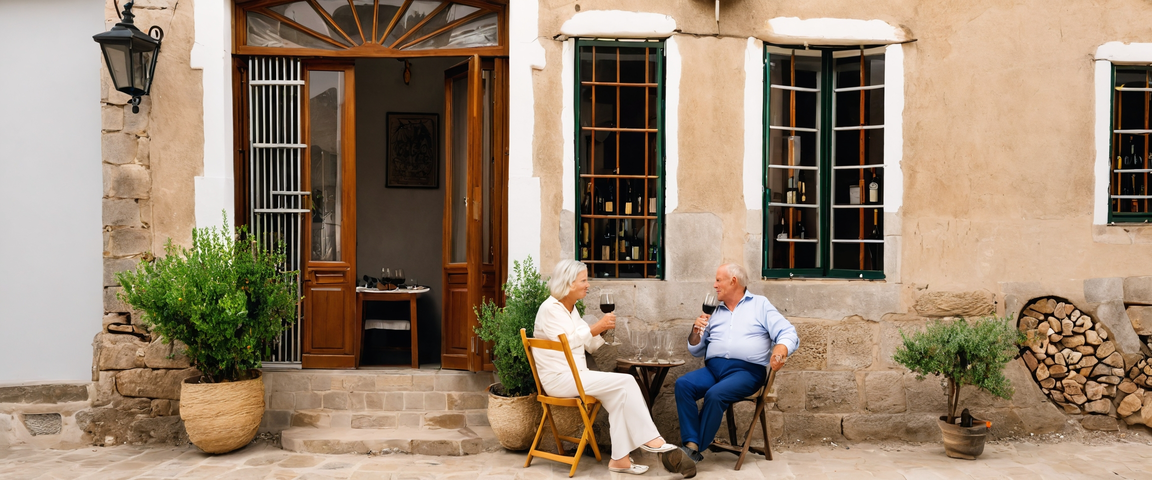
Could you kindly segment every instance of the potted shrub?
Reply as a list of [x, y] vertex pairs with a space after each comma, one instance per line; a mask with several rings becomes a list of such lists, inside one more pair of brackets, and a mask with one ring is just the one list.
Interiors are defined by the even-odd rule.
[[897, 348], [892, 359], [917, 374], [917, 378], [921, 380], [927, 375], [938, 375], [946, 379], [948, 384], [948, 412], [937, 421], [942, 433], [946, 454], [952, 458], [974, 459], [982, 453], [991, 422], [974, 419], [969, 426], [964, 426], [957, 415], [960, 387], [971, 385], [1001, 398], [1009, 399], [1013, 392], [1010, 382], [1003, 374], [1003, 367], [1017, 355], [1018, 344], [1024, 337], [1013, 326], [1010, 318], [986, 317], [974, 320], [960, 319], [952, 321], [935, 320], [922, 331], [908, 336], [901, 330], [903, 345]]
[[186, 346], [186, 356], [201, 373], [182, 382], [180, 413], [191, 442], [207, 453], [225, 453], [247, 445], [256, 434], [264, 412], [264, 388], [259, 368], [273, 341], [295, 318], [299, 299], [295, 272], [279, 271], [285, 257], [281, 247], [269, 252], [249, 238], [243, 226], [235, 237], [227, 233], [227, 227], [219, 228], [193, 229], [191, 248], [175, 246], [170, 239], [165, 243], [165, 257], [142, 260], [135, 272], [121, 272], [116, 275], [123, 288], [121, 299], [143, 314], [142, 322], [167, 343], [177, 339]]
[[[540, 306], [550, 294], [545, 281], [529, 256], [523, 263], [515, 260], [512, 274], [503, 287], [505, 298], [505, 306], [501, 307], [489, 299], [475, 310], [479, 323], [476, 333], [485, 341], [493, 343], [492, 358], [498, 382], [488, 387], [489, 400], [487, 413], [490, 425], [502, 446], [510, 450], [525, 450], [530, 447], [542, 415], [542, 410], [536, 399], [536, 386], [519, 333], [521, 328], [525, 329], [529, 337], [533, 335], [535, 317]], [[583, 302], [577, 302], [577, 309], [582, 315], [584, 311]]]

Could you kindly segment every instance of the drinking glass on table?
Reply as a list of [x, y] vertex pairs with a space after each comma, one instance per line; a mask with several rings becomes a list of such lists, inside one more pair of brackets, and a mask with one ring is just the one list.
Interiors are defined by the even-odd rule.
[[[608, 292], [601, 292], [600, 297], [600, 309], [604, 314], [612, 313], [615, 309], [615, 302], [612, 294]], [[611, 329], [604, 332], [604, 338], [609, 342], [606, 344], [615, 346], [620, 345], [615, 336], [615, 329]], [[622, 321], [618, 319], [617, 322]]]
[[405, 275], [403, 269], [396, 269], [394, 273], [395, 278], [393, 283], [399, 288], [405, 281]]
[[669, 363], [668, 352], [664, 347], [665, 340], [669, 335], [663, 331], [656, 331], [654, 335], [654, 348], [656, 352], [656, 363], [665, 364]]
[[637, 348], [637, 352], [634, 361], [639, 362], [643, 362], [643, 352], [645, 347], [646, 337], [643, 332], [633, 330], [631, 338], [633, 345]]
[[677, 336], [673, 335], [667, 332], [664, 337], [664, 342], [663, 346], [667, 356], [669, 363], [677, 361], [674, 357], [673, 350], [676, 344], [677, 340]]

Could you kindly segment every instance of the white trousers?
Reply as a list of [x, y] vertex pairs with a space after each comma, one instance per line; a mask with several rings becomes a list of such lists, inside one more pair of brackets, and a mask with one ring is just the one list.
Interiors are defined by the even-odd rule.
[[[660, 436], [658, 430], [654, 424], [637, 382], [633, 376], [627, 374], [586, 370], [579, 373], [585, 393], [598, 399], [602, 404], [602, 409], [608, 412], [613, 461], [621, 459], [640, 446]], [[566, 372], [541, 378], [546, 395], [558, 397], [578, 397], [578, 393], [572, 375]]]

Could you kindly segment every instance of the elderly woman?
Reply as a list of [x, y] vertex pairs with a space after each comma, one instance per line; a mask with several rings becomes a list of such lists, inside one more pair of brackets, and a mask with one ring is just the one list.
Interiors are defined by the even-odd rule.
[[[640, 475], [647, 471], [649, 466], [632, 464], [629, 453], [638, 447], [650, 452], [678, 454], [678, 447], [665, 443], [653, 422], [636, 380], [631, 375], [588, 370], [584, 352], [594, 352], [606, 342], [599, 335], [615, 326], [615, 315], [610, 312], [590, 327], [577, 313], [574, 305], [587, 295], [589, 287], [587, 268], [583, 263], [572, 260], [563, 260], [556, 266], [548, 284], [551, 295], [540, 307], [535, 321], [534, 338], [558, 340], [560, 334], [565, 334], [569, 342], [585, 393], [597, 398], [608, 413], [613, 454], [609, 463], [609, 471]], [[561, 353], [553, 351], [539, 351], [535, 356], [540, 380], [547, 395], [561, 397], [577, 397], [578, 391], [566, 359]]]

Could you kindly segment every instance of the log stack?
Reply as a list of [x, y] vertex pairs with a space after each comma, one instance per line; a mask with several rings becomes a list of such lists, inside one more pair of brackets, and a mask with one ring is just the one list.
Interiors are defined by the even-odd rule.
[[1057, 297], [1043, 297], [1031, 301], [1021, 312], [1017, 326], [1027, 339], [1020, 355], [1044, 394], [1068, 413], [1106, 415], [1123, 419], [1130, 425], [1140, 423], [1152, 426], [1152, 366], [1146, 357], [1131, 365], [1126, 365], [1124, 355], [1117, 350], [1106, 327], [1068, 301]]

